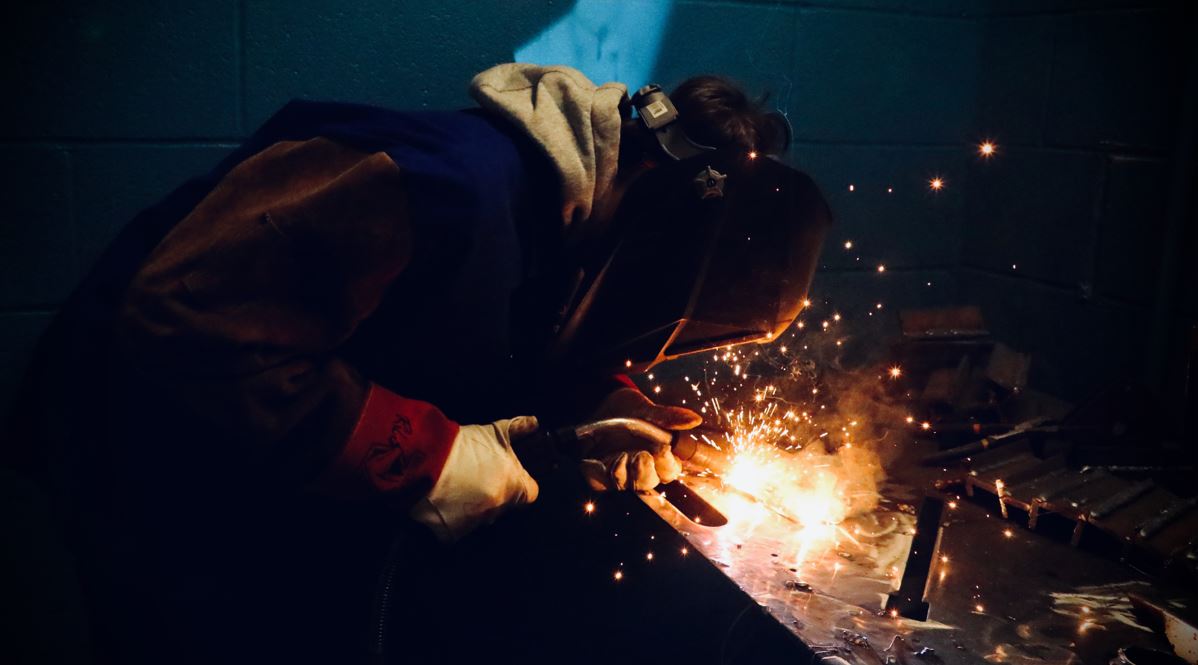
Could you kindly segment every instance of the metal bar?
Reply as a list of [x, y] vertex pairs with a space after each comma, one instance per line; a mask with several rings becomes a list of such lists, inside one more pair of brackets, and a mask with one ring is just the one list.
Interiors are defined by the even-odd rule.
[[922, 461], [924, 465], [934, 465], [963, 458], [978, 453], [1001, 447], [1019, 440], [1019, 435], [1026, 434], [1033, 431], [1055, 431], [1057, 427], [1038, 427], [1048, 421], [1047, 417], [1038, 417], [1016, 425], [1006, 432], [985, 437], [977, 441], [926, 456]]
[[927, 620], [930, 607], [925, 599], [930, 577], [932, 563], [936, 558], [940, 544], [942, 530], [941, 523], [944, 507], [944, 501], [937, 497], [927, 495], [921, 503], [917, 516], [914, 536], [898, 590], [887, 595], [886, 611], [893, 611], [906, 618], [922, 621]]
[[1043, 459], [1036, 458], [1036, 462], [1028, 467], [1010, 475], [1004, 479], [1009, 488], [1026, 485], [1064, 467], [1065, 463], [1064, 457], [1059, 454]]
[[1086, 476], [1083, 474], [1077, 478], [1076, 482], [1064, 484], [1050, 491], [1046, 491], [1036, 498], [1046, 503], [1051, 501], [1059, 496], [1067, 494], [1072, 491], [1094, 482], [1095, 476]]
[[1022, 456], [1018, 454], [995, 461], [993, 461], [983, 466], [979, 466], [971, 470], [978, 476], [989, 473], [995, 470], [1009, 466], [1015, 463], [1021, 462], [1027, 460]]
[[1146, 539], [1150, 538], [1166, 526], [1182, 516], [1198, 504], [1198, 497], [1193, 497], [1188, 499], [1175, 501], [1153, 518], [1143, 523], [1138, 530], [1139, 538]]
[[1033, 500], [1039, 498], [1035, 492], [1043, 485], [1049, 485], [1067, 474], [1071, 473], [1070, 469], [1064, 467], [1050, 470], [1046, 473], [1037, 477], [1028, 479], [1013, 486], [1012, 493], [1022, 494], [1026, 493], [1030, 495], [1029, 503]]
[[1089, 518], [1100, 519], [1105, 517], [1134, 501], [1148, 492], [1154, 487], [1154, 482], [1145, 480], [1135, 484], [1100, 502], [1088, 511]]

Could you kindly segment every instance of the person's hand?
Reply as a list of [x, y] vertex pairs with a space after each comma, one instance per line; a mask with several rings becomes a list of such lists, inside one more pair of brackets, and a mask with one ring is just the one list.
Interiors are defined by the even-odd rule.
[[537, 431], [538, 423], [535, 417], [523, 416], [486, 425], [469, 425], [461, 427], [439, 478], [429, 495], [416, 504], [410, 513], [413, 519], [429, 527], [441, 542], [455, 542], [484, 522], [489, 524], [508, 507], [530, 503], [538, 497], [539, 485], [525, 470], [513, 451], [512, 443]]
[[598, 431], [586, 441], [582, 471], [590, 486], [597, 491], [631, 489], [641, 491], [649, 490], [662, 483], [674, 481], [681, 474], [681, 466], [670, 450], [671, 432], [691, 429], [702, 423], [702, 417], [693, 411], [682, 407], [657, 405], [635, 388], [622, 388], [610, 394], [600, 405], [592, 416], [593, 421], [615, 418], [632, 418], [650, 423], [651, 428], [614, 428]]

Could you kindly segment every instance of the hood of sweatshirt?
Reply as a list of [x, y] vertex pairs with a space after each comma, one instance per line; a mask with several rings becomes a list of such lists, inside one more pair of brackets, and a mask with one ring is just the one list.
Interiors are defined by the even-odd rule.
[[608, 83], [597, 86], [578, 70], [564, 66], [541, 66], [517, 63], [509, 63], [493, 67], [476, 75], [470, 86], [470, 94], [481, 107], [508, 119], [522, 129], [541, 149], [549, 159], [560, 178], [563, 222], [567, 227], [590, 217], [595, 204], [612, 186], [617, 170], [622, 119], [620, 106], [627, 94], [626, 85], [619, 83]]

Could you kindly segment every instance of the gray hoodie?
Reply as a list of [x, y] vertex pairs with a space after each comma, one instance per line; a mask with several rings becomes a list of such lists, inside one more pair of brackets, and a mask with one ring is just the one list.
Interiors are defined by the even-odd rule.
[[597, 86], [578, 70], [568, 67], [509, 63], [493, 67], [477, 75], [470, 84], [470, 94], [482, 108], [498, 113], [523, 129], [543, 150], [559, 175], [562, 189], [562, 219], [567, 227], [591, 216], [594, 203], [611, 189], [617, 169], [622, 118], [619, 108], [627, 93], [625, 84], [609, 83]]

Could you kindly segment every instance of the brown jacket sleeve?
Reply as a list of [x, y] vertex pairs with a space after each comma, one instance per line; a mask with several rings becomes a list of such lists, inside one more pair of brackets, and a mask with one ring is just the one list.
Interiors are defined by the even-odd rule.
[[[302, 142], [279, 142], [237, 166], [154, 250], [129, 286], [120, 322], [137, 365], [194, 413], [249, 443], [256, 461], [272, 460], [305, 483], [340, 464], [340, 486], [355, 472], [378, 476], [359, 484], [383, 491], [434, 483], [457, 427], [432, 406], [395, 396], [366, 400], [377, 390], [332, 353], [378, 305], [386, 288], [411, 259], [412, 243], [401, 171], [384, 153], [367, 154], [319, 137]], [[429, 426], [413, 431], [413, 416], [402, 411], [418, 405], [415, 421]]]

